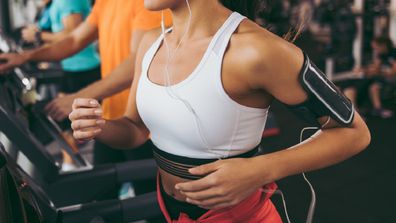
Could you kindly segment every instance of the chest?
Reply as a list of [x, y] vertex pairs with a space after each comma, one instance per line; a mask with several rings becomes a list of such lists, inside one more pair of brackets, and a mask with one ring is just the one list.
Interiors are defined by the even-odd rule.
[[234, 99], [241, 101], [248, 97], [252, 93], [246, 80], [237, 72], [232, 72], [232, 59], [225, 59], [214, 52], [207, 50], [209, 44], [211, 39], [207, 38], [196, 42], [187, 44], [184, 46], [179, 48], [175, 54], [173, 49], [176, 47], [170, 47], [170, 56], [168, 59], [168, 51], [165, 44], [162, 44], [153, 58], [147, 71], [147, 76], [150, 81], [157, 85], [166, 86], [168, 81], [171, 85], [180, 85], [195, 79], [204, 79], [209, 82], [220, 78], [221, 82], [221, 87]]
[[207, 52], [206, 50], [210, 41], [209, 39], [205, 39], [191, 43], [186, 43], [181, 47], [175, 50], [176, 44], [167, 43], [171, 46], [167, 47], [165, 43], [162, 44], [154, 56], [148, 70], [148, 76], [151, 81], [158, 85], [165, 86], [167, 83], [165, 79], [168, 74], [172, 81], [171, 84], [177, 84], [188, 78], [193, 73], [197, 71], [202, 64], [206, 62], [205, 59]]

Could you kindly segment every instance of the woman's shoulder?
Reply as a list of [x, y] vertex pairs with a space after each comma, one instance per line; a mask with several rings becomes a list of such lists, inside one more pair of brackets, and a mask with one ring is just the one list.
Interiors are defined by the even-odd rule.
[[235, 50], [243, 51], [238, 53], [247, 53], [248, 58], [253, 60], [256, 59], [262, 60], [269, 59], [273, 58], [280, 54], [289, 53], [295, 51], [299, 51], [298, 47], [279, 36], [271, 32], [267, 29], [262, 27], [250, 20], [245, 19], [240, 25], [237, 31], [233, 36], [230, 44], [236, 46]]
[[162, 32], [161, 33], [161, 28], [157, 28], [146, 32], [145, 33], [140, 41], [137, 53], [137, 61], [141, 61], [146, 53], [155, 42], [160, 36]]
[[150, 30], [146, 32], [145, 33], [142, 38], [141, 42], [140, 43], [140, 48], [148, 48], [160, 37], [162, 33], [162, 29], [160, 28], [156, 28], [151, 30]]
[[301, 51], [298, 47], [284, 39], [272, 33], [266, 29], [249, 20], [245, 19], [240, 25], [236, 33], [231, 38], [229, 50], [228, 52], [233, 64], [242, 72], [246, 74], [251, 74], [257, 76], [257, 74], [265, 74], [266, 77], [273, 75], [273, 77], [281, 75], [281, 73], [289, 73], [289, 72], [302, 64], [302, 55]]

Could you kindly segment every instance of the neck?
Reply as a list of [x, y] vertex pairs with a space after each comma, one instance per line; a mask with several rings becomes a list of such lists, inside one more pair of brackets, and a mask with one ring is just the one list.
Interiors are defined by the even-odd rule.
[[188, 28], [185, 39], [194, 39], [212, 35], [216, 31], [219, 26], [229, 14], [231, 12], [224, 7], [216, 0], [189, 0], [192, 15], [189, 28], [187, 27], [189, 18], [190, 16], [188, 7], [185, 1], [186, 0], [182, 0], [180, 4], [175, 7], [171, 9], [173, 17], [173, 23], [172, 38], [176, 39], [177, 43], [181, 39]]

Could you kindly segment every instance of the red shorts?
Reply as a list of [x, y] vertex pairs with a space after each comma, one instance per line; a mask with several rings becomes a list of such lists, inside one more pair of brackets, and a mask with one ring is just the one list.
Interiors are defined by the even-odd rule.
[[[157, 180], [157, 196], [158, 200], [161, 210], [165, 217], [168, 223], [283, 223], [275, 207], [269, 198], [271, 197], [273, 193], [265, 193], [263, 189], [259, 189], [249, 197], [240, 203], [232, 207], [226, 208], [219, 210], [210, 210], [197, 219], [198, 220], [193, 220], [188, 217], [188, 215], [181, 213], [178, 220], [171, 220], [164, 203], [160, 190], [159, 180]], [[277, 187], [275, 183], [273, 183], [266, 186], [265, 189], [272, 191], [276, 189]]]

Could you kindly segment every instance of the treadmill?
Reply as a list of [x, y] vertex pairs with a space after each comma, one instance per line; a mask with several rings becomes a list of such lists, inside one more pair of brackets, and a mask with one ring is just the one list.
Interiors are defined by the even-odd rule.
[[0, 147], [1, 163], [5, 166], [8, 178], [13, 179], [15, 187], [23, 202], [38, 215], [39, 222], [45, 222], [86, 223], [98, 217], [105, 219], [101, 222], [127, 222], [160, 216], [160, 210], [156, 200], [155, 192], [124, 200], [95, 201], [95, 198], [103, 192], [121, 183], [137, 180], [144, 180], [156, 178], [157, 168], [154, 160], [143, 160], [104, 165], [94, 167], [90, 165], [82, 166], [76, 170], [67, 172], [62, 171], [59, 165], [49, 153], [45, 147], [34, 135], [29, 129], [26, 106], [22, 105], [21, 98], [18, 94], [24, 92], [18, 90], [14, 82], [21, 79], [12, 74], [5, 77], [0, 77], [0, 143], [4, 146]]
[[[87, 223], [92, 222], [115, 223], [126, 223], [160, 216], [161, 214], [156, 198], [155, 192], [123, 200], [116, 199], [112, 200], [82, 203], [66, 206], [59, 206], [55, 204], [51, 193], [49, 193], [51, 186], [47, 184], [40, 172], [32, 174], [32, 172], [37, 171], [40, 167], [33, 164], [2, 132], [0, 135], [0, 222], [27, 223], [37, 222], [56, 223]], [[80, 175], [76, 173], [68, 176], [69, 180], [73, 178], [76, 180], [80, 180], [90, 173]], [[101, 171], [91, 171], [91, 174], [98, 177], [96, 173]], [[80, 189], [87, 185], [79, 185]], [[85, 188], [88, 193], [91, 188]], [[63, 185], [62, 189], [59, 190], [65, 190]], [[72, 193], [71, 196], [76, 196]]]
[[[37, 221], [25, 218], [25, 222], [65, 222], [82, 223], [90, 222], [98, 217], [105, 220], [97, 222], [129, 222], [137, 220], [161, 216], [155, 192], [124, 200], [96, 201], [97, 196], [123, 182], [154, 179], [157, 173], [157, 168], [154, 160], [143, 160], [103, 165], [93, 167], [65, 140], [56, 124], [44, 114], [38, 111], [34, 81], [23, 69], [17, 68], [5, 76], [0, 76], [0, 141], [2, 145], [0, 149], [0, 165], [5, 166], [1, 170], [3, 177], [0, 181], [6, 179], [14, 190], [19, 200], [37, 215]], [[50, 154], [46, 145], [48, 138], [58, 143], [60, 147], [70, 155], [78, 167], [76, 170], [67, 172], [62, 171], [59, 162]], [[35, 131], [32, 131], [32, 120], [35, 124]], [[0, 197], [7, 197], [6, 194], [0, 194]], [[27, 211], [23, 211], [21, 216], [25, 215]]]

